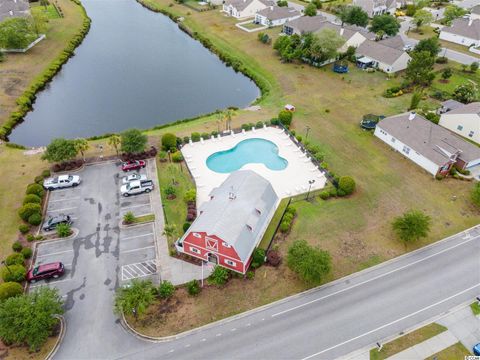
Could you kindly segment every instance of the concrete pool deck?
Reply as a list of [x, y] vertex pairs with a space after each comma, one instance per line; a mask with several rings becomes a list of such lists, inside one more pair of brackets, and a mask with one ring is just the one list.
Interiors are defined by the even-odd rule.
[[282, 170], [270, 170], [263, 164], [248, 163], [240, 169], [250, 169], [267, 179], [272, 185], [280, 199], [307, 192], [310, 180], [316, 180], [310, 190], [316, 190], [325, 187], [326, 177], [296, 145], [282, 129], [271, 127], [265, 128], [252, 130], [241, 133], [184, 145], [181, 150], [190, 171], [195, 180], [197, 191], [197, 201], [198, 207], [209, 199], [209, 195], [212, 190], [222, 184], [230, 173], [217, 173], [208, 168], [206, 162], [207, 158], [214, 153], [230, 149], [243, 140], [257, 138], [269, 140], [276, 144], [279, 150], [278, 155], [282, 157], [288, 161], [288, 166]]

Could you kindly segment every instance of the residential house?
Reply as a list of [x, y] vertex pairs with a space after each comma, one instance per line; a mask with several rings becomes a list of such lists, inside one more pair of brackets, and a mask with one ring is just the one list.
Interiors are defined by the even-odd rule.
[[251, 17], [255, 17], [255, 14], [259, 11], [271, 6], [275, 6], [277, 4], [273, 1], [269, 0], [225, 0], [222, 11], [233, 17], [238, 19], [242, 19]]
[[357, 66], [364, 68], [372, 67], [377, 68], [387, 73], [394, 73], [406, 69], [411, 57], [402, 49], [400, 50], [396, 48], [387, 46], [383, 41], [378, 41], [366, 40], [359, 45], [356, 51], [357, 59]]
[[462, 104], [459, 106], [442, 114], [439, 123], [439, 125], [475, 142], [480, 144], [480, 101], [468, 104]]
[[284, 24], [288, 21], [294, 20], [300, 18], [302, 15], [302, 13], [294, 8], [288, 7], [271, 6], [257, 12], [255, 16], [255, 22], [256, 22], [265, 26], [280, 26]]
[[273, 216], [278, 205], [279, 199], [270, 183], [263, 177], [250, 170], [241, 170], [234, 172], [217, 188], [210, 193], [210, 200], [203, 204], [198, 211], [198, 216], [184, 235], [176, 244], [177, 250], [194, 257], [213, 263], [240, 273], [245, 274], [250, 264], [253, 252], [261, 240]]
[[377, 15], [388, 14], [392, 14], [395, 12], [397, 5], [396, 0], [353, 0], [353, 5], [361, 7], [367, 13], [370, 18], [372, 18]]
[[463, 106], [464, 104], [452, 99], [450, 99], [443, 102], [441, 102], [441, 107], [437, 110], [437, 114], [442, 114], [458, 108]]
[[17, 17], [30, 17], [30, 11], [29, 2], [25, 0], [2, 0], [0, 3], [0, 22], [8, 18]]
[[446, 26], [441, 29], [440, 35], [440, 39], [466, 46], [476, 46], [480, 45], [480, 19], [476, 19], [472, 18], [469, 19], [465, 18], [458, 18], [452, 22], [451, 26]]
[[295, 34], [300, 35], [307, 33], [315, 32], [319, 30], [327, 20], [324, 16], [318, 15], [312, 17], [308, 16], [304, 16], [296, 19], [287, 21], [283, 26], [282, 32], [287, 35], [291, 35]]
[[454, 165], [461, 169], [468, 169], [480, 165], [480, 148], [472, 144], [446, 129], [427, 120], [421, 116], [414, 113], [406, 113], [389, 117], [382, 120], [377, 124], [374, 135], [434, 176], [439, 175], [446, 175]]

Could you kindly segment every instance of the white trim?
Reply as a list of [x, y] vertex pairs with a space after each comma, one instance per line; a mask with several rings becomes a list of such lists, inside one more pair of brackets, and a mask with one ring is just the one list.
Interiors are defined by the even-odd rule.
[[[195, 245], [185, 241], [187, 241], [186, 238], [183, 242], [185, 247], [185, 244], [189, 245], [189, 247], [194, 246], [199, 249], [203, 250], [208, 253], [210, 253], [213, 251], [210, 249], [208, 249], [201, 246], [195, 244]], [[242, 260], [238, 258], [234, 258], [229, 256], [222, 253], [218, 253], [217, 251], [217, 255], [220, 255], [226, 258], [227, 258], [231, 259], [235, 261], [240, 261], [242, 264], [243, 262]], [[234, 250], [236, 251], [235, 248]]]
[[224, 263], [229, 266], [236, 267], [237, 265], [237, 263], [231, 260], [227, 259], [226, 260], [225, 258]]
[[199, 255], [201, 255], [201, 251], [195, 247], [191, 246], [189, 246], [189, 251]]

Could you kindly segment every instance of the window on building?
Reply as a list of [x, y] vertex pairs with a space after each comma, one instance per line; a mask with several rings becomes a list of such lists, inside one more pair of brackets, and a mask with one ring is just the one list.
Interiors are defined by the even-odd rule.
[[468, 135], [469, 137], [473, 137], [474, 133], [474, 131], [470, 131]]
[[227, 242], [222, 242], [223, 247], [227, 248], [231, 248], [231, 244], [230, 246]]
[[457, 128], [457, 130], [462, 131], [463, 130], [463, 126], [462, 125], [458, 125]]
[[194, 247], [189, 247], [189, 250], [193, 253], [199, 254], [201, 253], [200, 250]]
[[193, 232], [195, 233], [192, 233], [193, 236], [197, 238], [201, 238], [201, 234], [197, 233]]
[[396, 140], [393, 136], [391, 139], [392, 144], [393, 142], [394, 144]]
[[253, 231], [253, 228], [249, 225], [247, 224], [246, 226], [249, 231]]
[[236, 266], [236, 262], [229, 260], [225, 260], [225, 264], [229, 265], [230, 266], [234, 267]]
[[403, 147], [402, 151], [406, 154], [408, 155], [410, 152], [410, 148], [406, 146], [403, 146]]
[[256, 208], [255, 210], [258, 215], [261, 215], [261, 211], [260, 210]]

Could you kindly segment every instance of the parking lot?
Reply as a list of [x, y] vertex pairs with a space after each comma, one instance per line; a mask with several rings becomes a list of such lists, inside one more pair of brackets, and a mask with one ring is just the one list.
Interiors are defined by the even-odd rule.
[[[29, 288], [44, 286], [57, 287], [66, 301], [67, 319], [70, 329], [90, 323], [105, 322], [104, 326], [114, 326], [115, 320], [112, 310], [113, 295], [116, 288], [125, 284], [135, 278], [150, 279], [156, 283], [160, 281], [157, 268], [155, 231], [153, 223], [125, 227], [120, 224], [124, 214], [129, 211], [138, 216], [152, 213], [149, 196], [155, 196], [156, 192], [127, 197], [121, 197], [120, 188], [124, 174], [118, 165], [111, 162], [87, 166], [77, 174], [82, 178], [82, 182], [78, 187], [51, 191], [49, 198], [46, 217], [64, 214], [70, 215], [73, 221], [72, 227], [78, 230], [78, 234], [70, 238], [42, 242], [38, 244], [35, 260], [35, 265], [61, 261], [66, 269], [64, 276], [58, 279], [40, 280]], [[70, 340], [75, 337], [65, 337]]]

